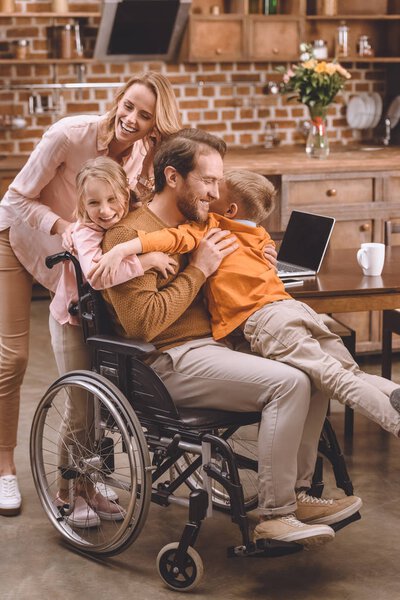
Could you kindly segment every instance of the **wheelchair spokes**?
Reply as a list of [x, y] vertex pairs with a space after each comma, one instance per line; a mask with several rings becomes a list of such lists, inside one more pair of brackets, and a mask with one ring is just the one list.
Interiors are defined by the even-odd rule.
[[[101, 385], [101, 379], [88, 372], [81, 372], [77, 378], [73, 373], [63, 377], [53, 384], [42, 400], [35, 414], [31, 437], [31, 456], [33, 473], [41, 501], [52, 523], [70, 543], [79, 549], [102, 555], [115, 554], [123, 549], [137, 537], [145, 521], [150, 500], [149, 469], [150, 462], [147, 447], [140, 425], [124, 397], [110, 384]], [[99, 504], [97, 487], [100, 483], [103, 496]], [[97, 512], [84, 509], [87, 501]]]
[[[216, 429], [215, 434], [223, 439], [226, 439], [233, 450], [239, 470], [241, 483], [243, 488], [245, 507], [248, 511], [257, 507], [257, 462], [258, 458], [257, 451], [258, 424], [253, 424], [240, 427], [235, 427], [227, 429]], [[218, 482], [214, 479], [211, 480], [212, 499], [213, 505], [217, 508], [227, 511], [231, 511], [230, 499], [226, 489]], [[191, 490], [202, 488], [203, 484], [202, 470], [200, 466], [192, 475], [187, 478], [186, 483]], [[186, 452], [177, 462], [175, 466], [179, 474], [195, 460], [194, 456]], [[211, 459], [211, 463], [215, 465], [221, 472], [226, 472], [226, 467], [223, 458], [216, 452]]]

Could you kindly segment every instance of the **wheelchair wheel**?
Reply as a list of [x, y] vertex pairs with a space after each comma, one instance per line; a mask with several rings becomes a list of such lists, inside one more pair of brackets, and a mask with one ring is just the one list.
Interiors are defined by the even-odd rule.
[[[219, 429], [215, 431], [215, 434], [227, 440], [234, 453], [239, 470], [240, 478], [243, 490], [246, 511], [254, 510], [257, 506], [258, 500], [258, 489], [257, 485], [258, 481], [257, 473], [258, 465], [258, 423], [241, 427], [231, 434], [229, 429]], [[223, 486], [218, 482], [211, 478], [212, 496], [213, 507], [229, 512], [231, 507], [229, 495]], [[200, 466], [192, 475], [187, 478], [186, 483], [191, 490], [197, 489], [203, 486], [202, 470]], [[180, 473], [198, 457], [186, 452], [176, 464], [177, 471]], [[213, 455], [211, 461], [221, 470], [226, 470], [223, 459], [218, 455]]]
[[[151, 498], [151, 484], [150, 459], [146, 442], [140, 423], [125, 397], [116, 387], [105, 378], [90, 371], [76, 371], [64, 375], [49, 388], [40, 402], [33, 419], [30, 443], [31, 465], [35, 485], [41, 502], [50, 521], [68, 543], [81, 551], [106, 556], [120, 552], [136, 539], [145, 523]], [[105, 485], [101, 490], [112, 490], [114, 498], [118, 496], [118, 504], [111, 504], [114, 514], [98, 510], [97, 516], [87, 509], [86, 500], [90, 503], [97, 483]]]
[[162, 548], [157, 557], [157, 568], [160, 576], [169, 588], [174, 590], [183, 592], [191, 590], [198, 585], [203, 575], [204, 571], [202, 559], [196, 550], [190, 546], [188, 547], [183, 568], [179, 569], [175, 563], [179, 542], [173, 542]]

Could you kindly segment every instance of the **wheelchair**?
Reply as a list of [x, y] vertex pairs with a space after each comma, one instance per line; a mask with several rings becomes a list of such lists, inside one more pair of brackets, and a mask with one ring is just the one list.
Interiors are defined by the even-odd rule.
[[[153, 345], [113, 336], [104, 326], [111, 321], [100, 294], [84, 282], [78, 261], [67, 251], [46, 258], [48, 268], [68, 259], [74, 264], [78, 288], [78, 305], [70, 307], [70, 313], [79, 315], [85, 341], [91, 349], [92, 371], [72, 371], [57, 379], [44, 394], [34, 415], [30, 439], [31, 468], [38, 495], [47, 517], [68, 544], [77, 551], [89, 555], [108, 557], [120, 553], [136, 540], [146, 522], [150, 502], [166, 507], [174, 503], [188, 508], [188, 518], [180, 538], [161, 549], [157, 557], [157, 569], [164, 583], [173, 590], [186, 591], [195, 588], [203, 574], [203, 562], [194, 547], [203, 519], [212, 515], [213, 508], [227, 512], [239, 529], [239, 544], [227, 549], [228, 557], [279, 556], [302, 550], [301, 544], [269, 540], [251, 541], [248, 512], [257, 506], [257, 438], [260, 413], [242, 413], [203, 409], [177, 409], [162, 381], [143, 359], [154, 349]], [[322, 495], [322, 455], [331, 463], [337, 486], [349, 496], [354, 492], [334, 430], [326, 418], [319, 445], [319, 455], [314, 476], [312, 495]], [[111, 520], [102, 519], [97, 525], [76, 522], [72, 518], [76, 497], [94, 488], [119, 506], [118, 518]], [[357, 514], [333, 526], [336, 530], [361, 517]], [[74, 413], [65, 408], [72, 402], [80, 415], [80, 423], [75, 422]], [[68, 500], [57, 498], [60, 485], [66, 490]], [[186, 487], [189, 492], [183, 495], [180, 491]]]

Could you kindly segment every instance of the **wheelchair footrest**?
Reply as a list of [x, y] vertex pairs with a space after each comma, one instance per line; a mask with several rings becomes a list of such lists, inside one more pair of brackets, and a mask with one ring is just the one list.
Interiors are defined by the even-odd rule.
[[341, 521], [334, 524], [330, 525], [332, 529], [336, 532], [345, 527], [351, 523], [361, 519], [361, 517], [360, 512], [355, 513], [349, 517]]
[[229, 558], [236, 557], [242, 557], [246, 556], [253, 557], [277, 557], [292, 554], [303, 550], [303, 546], [294, 542], [288, 542], [277, 540], [258, 539], [255, 543], [251, 542], [246, 546], [232, 546], [227, 549], [227, 554]]

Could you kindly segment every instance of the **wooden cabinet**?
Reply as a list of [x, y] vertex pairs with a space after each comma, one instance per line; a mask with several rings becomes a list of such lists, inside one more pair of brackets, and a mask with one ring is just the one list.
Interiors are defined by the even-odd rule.
[[[338, 0], [338, 9], [336, 15], [326, 15], [323, 11], [323, 3], [319, 0], [286, 0], [279, 3], [279, 15], [263, 15], [263, 2], [253, 0], [194, 0], [180, 60], [192, 62], [206, 60], [212, 62], [224, 60], [241, 61], [263, 61], [276, 62], [297, 60], [299, 55], [299, 45], [301, 41], [311, 42], [316, 39], [327, 40], [329, 55], [332, 59], [335, 55], [335, 43], [337, 27], [344, 20], [349, 28], [349, 55], [341, 61], [374, 62], [400, 62], [400, 0]], [[367, 35], [374, 50], [374, 56], [358, 57], [357, 44], [360, 35]]]
[[187, 34], [188, 61], [236, 61], [242, 59], [245, 54], [245, 39], [244, 30], [245, 24], [242, 16], [229, 15], [225, 15], [223, 19], [216, 17], [204, 17], [197, 15], [193, 15], [189, 22]]
[[267, 18], [253, 15], [249, 17], [247, 24], [248, 35], [247, 36], [248, 43], [247, 50], [249, 59], [257, 61], [296, 60], [298, 56], [300, 40], [300, 24], [299, 20], [293, 20], [276, 17]]
[[[294, 60], [298, 59], [299, 45], [301, 38], [301, 6], [304, 0], [290, 0], [281, 3], [281, 14], [276, 15], [250, 14], [254, 4], [249, 5], [249, 0], [228, 0], [224, 3], [218, 0], [194, 0], [192, 6], [192, 12], [190, 16], [180, 57], [182, 61], [194, 62], [206, 60], [210, 62], [225, 61], [267, 61]], [[215, 10], [220, 13], [218, 15], [210, 14]], [[261, 1], [259, 10], [261, 14]]]
[[[336, 221], [329, 248], [354, 248], [354, 252], [363, 243], [371, 241], [383, 242], [383, 223], [387, 218], [400, 219], [400, 172], [372, 172], [370, 173], [304, 174], [286, 174], [281, 176], [280, 205], [280, 222], [281, 230], [285, 230], [291, 211], [295, 209], [336, 217]], [[356, 330], [358, 351], [372, 351], [380, 348], [381, 314], [376, 312], [333, 315], [350, 327]]]

